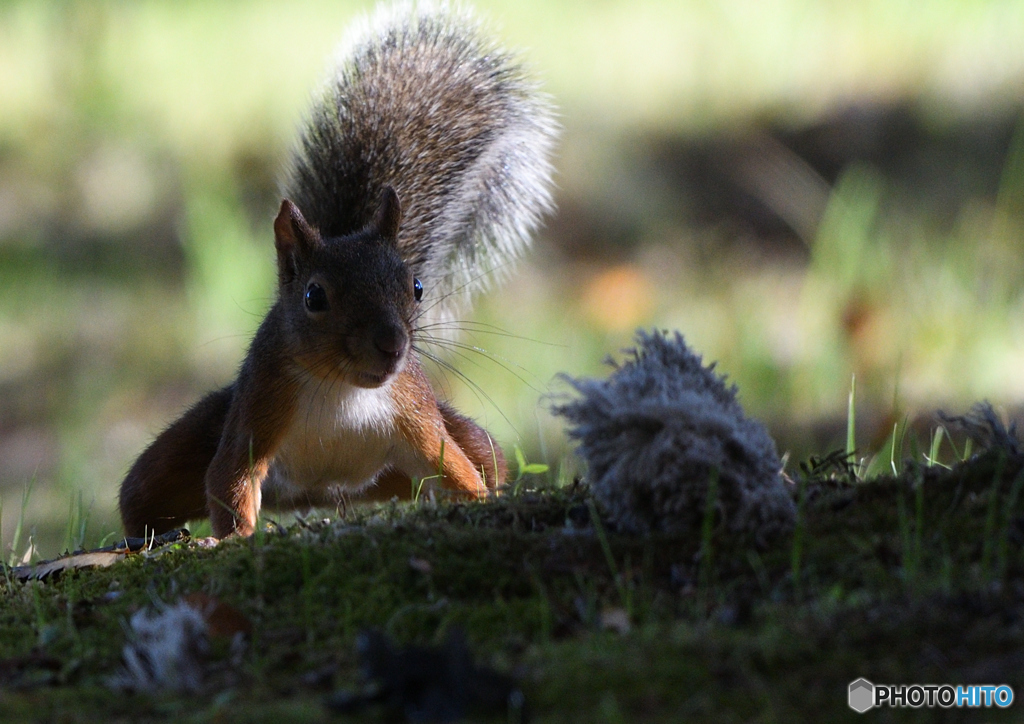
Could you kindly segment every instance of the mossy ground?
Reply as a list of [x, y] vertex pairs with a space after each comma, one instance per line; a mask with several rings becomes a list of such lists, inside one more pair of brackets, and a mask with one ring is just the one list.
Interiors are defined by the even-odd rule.
[[[360, 686], [354, 636], [365, 627], [380, 627], [399, 642], [439, 643], [453, 625], [462, 628], [477, 659], [519, 679], [535, 722], [834, 721], [858, 717], [846, 706], [846, 686], [860, 676], [882, 683], [1010, 684], [1018, 694], [1024, 685], [1024, 517], [1019, 513], [1024, 459], [991, 451], [950, 469], [911, 467], [898, 477], [856, 481], [841, 464], [810, 467], [795, 483], [802, 516], [794, 534], [759, 548], [731, 539], [726, 531], [640, 539], [619, 534], [597, 515], [584, 486], [509, 494], [487, 503], [410, 503], [358, 508], [331, 522], [317, 520], [204, 550], [189, 542], [131, 558], [108, 569], [72, 572], [44, 582], [0, 582], [0, 710], [5, 721], [348, 721], [327, 711], [323, 699], [333, 690]], [[237, 607], [254, 626], [250, 643], [237, 666], [215, 642], [207, 689], [197, 695], [126, 694], [109, 689], [105, 680], [120, 667], [126, 620], [137, 608], [199, 591]], [[865, 715], [879, 720], [1012, 719], [1018, 704], [1005, 710], [877, 710]], [[385, 714], [368, 709], [365, 720], [385, 721]]]

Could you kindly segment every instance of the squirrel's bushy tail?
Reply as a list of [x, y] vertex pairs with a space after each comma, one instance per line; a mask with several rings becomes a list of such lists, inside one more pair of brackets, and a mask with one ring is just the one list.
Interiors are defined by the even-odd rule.
[[543, 215], [552, 208], [550, 155], [557, 126], [552, 106], [513, 54], [496, 46], [468, 11], [445, 5], [400, 3], [383, 7], [349, 37], [313, 108], [294, 155], [284, 191], [326, 238], [361, 230], [371, 219], [385, 184], [396, 188], [404, 213], [398, 248], [424, 287], [423, 307], [430, 319], [438, 319], [496, 276], [501, 277], [526, 248]]

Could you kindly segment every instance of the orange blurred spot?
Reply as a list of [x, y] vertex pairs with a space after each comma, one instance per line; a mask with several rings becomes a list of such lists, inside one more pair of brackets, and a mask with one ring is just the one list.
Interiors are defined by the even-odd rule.
[[202, 592], [195, 592], [184, 597], [185, 602], [191, 607], [199, 611], [207, 623], [209, 635], [214, 638], [231, 638], [238, 633], [249, 635], [252, 630], [252, 624], [240, 610], [211, 596]]
[[597, 325], [611, 331], [619, 331], [631, 329], [642, 324], [649, 316], [653, 306], [653, 298], [650, 282], [639, 269], [631, 265], [619, 265], [600, 272], [590, 280], [584, 292], [583, 305], [586, 313]]
[[842, 314], [841, 325], [847, 340], [855, 356], [857, 369], [864, 371], [881, 368], [892, 364], [895, 347], [893, 343], [895, 332], [891, 318], [883, 307], [859, 296], [855, 296], [847, 304]]

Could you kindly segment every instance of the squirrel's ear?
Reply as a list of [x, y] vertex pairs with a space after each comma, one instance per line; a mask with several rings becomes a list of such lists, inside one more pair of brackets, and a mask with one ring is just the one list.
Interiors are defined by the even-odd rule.
[[381, 202], [376, 212], [372, 226], [382, 237], [392, 242], [396, 240], [402, 219], [401, 203], [393, 187], [385, 186], [382, 192]]
[[296, 259], [320, 243], [319, 233], [309, 225], [295, 204], [288, 199], [284, 199], [274, 223], [275, 243], [278, 259], [278, 272], [281, 283], [286, 283], [294, 279], [297, 273]]

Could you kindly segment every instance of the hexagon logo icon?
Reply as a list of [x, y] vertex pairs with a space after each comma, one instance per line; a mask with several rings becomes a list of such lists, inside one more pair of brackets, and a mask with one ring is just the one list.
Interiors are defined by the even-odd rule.
[[863, 713], [873, 707], [874, 689], [874, 685], [862, 677], [849, 684], [848, 703], [850, 708], [859, 713]]

